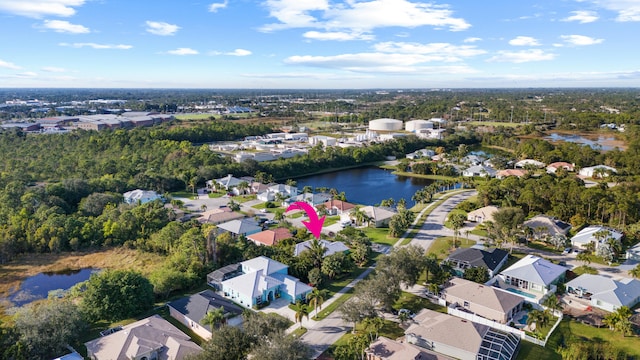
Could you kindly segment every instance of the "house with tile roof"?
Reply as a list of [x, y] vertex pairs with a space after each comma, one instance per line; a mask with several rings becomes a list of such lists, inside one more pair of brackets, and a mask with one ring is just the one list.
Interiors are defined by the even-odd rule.
[[526, 256], [508, 268], [502, 271], [498, 276], [506, 284], [516, 289], [514, 293], [524, 296], [525, 300], [529, 301], [537, 297], [534, 295], [523, 293], [520, 289], [533, 293], [544, 295], [555, 292], [556, 287], [555, 285], [564, 280], [567, 268], [550, 262], [542, 258], [532, 255], [526, 255]]
[[277, 228], [275, 229], [269, 229], [256, 233], [247, 236], [247, 239], [253, 242], [258, 245], [271, 246], [276, 245], [279, 241], [293, 237], [290, 231], [286, 228]]
[[550, 164], [546, 167], [546, 169], [547, 173], [554, 174], [555, 174], [558, 169], [562, 168], [572, 173], [575, 169], [575, 165], [570, 163], [564, 162], [555, 162]]
[[509, 360], [514, 359], [518, 351], [520, 339], [512, 333], [507, 333], [491, 328], [491, 327], [427, 309], [423, 309], [413, 318], [413, 322], [405, 331], [406, 342], [461, 360], [493, 359], [498, 360]]
[[[323, 257], [332, 255], [338, 252], [346, 252], [350, 250], [343, 242], [339, 241], [330, 241], [322, 239], [318, 241], [325, 250]], [[311, 248], [311, 245], [314, 240], [308, 240], [303, 242], [296, 244], [294, 248], [294, 256], [298, 256], [307, 250]]]
[[238, 236], [242, 235], [247, 236], [262, 231], [262, 227], [258, 225], [253, 219], [247, 218], [242, 218], [218, 224], [217, 226], [219, 230], [229, 232], [234, 236]]
[[328, 215], [340, 215], [345, 214], [350, 212], [354, 209], [356, 205], [342, 200], [333, 199], [323, 203], [315, 206], [318, 210], [322, 207], [325, 209]]
[[520, 178], [521, 178], [528, 174], [528, 170], [516, 169], [505, 169], [503, 170], [499, 170], [496, 174], [496, 178], [501, 179], [503, 179], [510, 176], [514, 176]]
[[93, 360], [145, 360], [149, 359], [166, 360], [180, 360], [190, 355], [197, 354], [203, 350], [191, 340], [191, 338], [173, 325], [158, 315], [152, 316], [124, 326], [119, 330], [85, 343], [87, 350], [87, 357]]
[[613, 312], [622, 306], [626, 306], [632, 308], [640, 302], [640, 280], [628, 278], [614, 279], [600, 275], [583, 274], [565, 284], [568, 293], [573, 294], [582, 298], [587, 298], [593, 307], [597, 307], [606, 311]]
[[313, 288], [301, 282], [295, 277], [288, 275], [288, 266], [279, 262], [264, 256], [260, 256], [240, 263], [241, 267], [241, 274], [226, 280], [222, 282], [222, 290], [225, 296], [246, 307], [260, 306], [265, 303], [269, 302], [281, 297], [286, 299], [293, 304], [298, 300], [305, 300], [307, 295]]
[[487, 269], [490, 278], [496, 275], [508, 259], [508, 252], [502, 249], [494, 248], [487, 250], [475, 248], [459, 248], [448, 256], [444, 261], [451, 265], [458, 276], [462, 276], [466, 269], [480, 267]]
[[491, 286], [489, 286], [460, 278], [452, 278], [449, 282], [449, 286], [444, 289], [441, 293], [441, 297], [445, 300], [448, 306], [455, 304], [466, 311], [470, 312], [489, 320], [504, 324], [511, 322], [518, 313], [522, 310], [525, 302], [523, 298], [515, 294], [505, 290]]
[[242, 322], [241, 316], [243, 309], [210, 290], [205, 290], [196, 294], [178, 299], [167, 304], [171, 316], [182, 323], [203, 339], [210, 339], [212, 334], [212, 329], [210, 324], [204, 325], [200, 323], [208, 312], [223, 308], [226, 324], [230, 326], [239, 326]]
[[571, 228], [571, 224], [565, 222], [553, 217], [545, 215], [537, 215], [532, 218], [528, 220], [524, 221], [523, 225], [530, 228], [535, 231], [544, 228], [546, 234], [550, 236], [561, 235], [567, 235]]

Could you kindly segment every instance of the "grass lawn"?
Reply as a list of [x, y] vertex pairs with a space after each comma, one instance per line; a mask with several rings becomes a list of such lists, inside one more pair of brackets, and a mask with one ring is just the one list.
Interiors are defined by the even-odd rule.
[[185, 190], [181, 190], [183, 191], [178, 191], [172, 192], [170, 193], [171, 197], [176, 198], [187, 198], [192, 200], [195, 199], [196, 195], [193, 192]]
[[222, 197], [227, 193], [223, 192], [210, 192], [208, 195], [209, 198], [218, 198]]
[[488, 233], [487, 231], [483, 229], [478, 229], [477, 227], [470, 231], [470, 235], [471, 234], [483, 237], [488, 237]]
[[298, 338], [305, 334], [307, 332], [307, 328], [303, 327], [299, 327], [290, 333], [290, 336], [296, 337]]
[[334, 311], [338, 308], [353, 296], [354, 289], [352, 288], [338, 298], [330, 304], [328, 306], [324, 307], [320, 310], [318, 315], [313, 317], [313, 319], [318, 321], [323, 319], [330, 315]]
[[[395, 339], [399, 337], [404, 336], [404, 330], [400, 328], [398, 323], [388, 320], [384, 320], [384, 324], [378, 335], [380, 336], [384, 336], [391, 339]], [[333, 344], [322, 354], [320, 358], [326, 358], [325, 356], [333, 357], [333, 353], [336, 348], [340, 346], [347, 345], [349, 340], [355, 335], [350, 331], [349, 331], [340, 338]], [[360, 332], [365, 330], [361, 324], [356, 324], [356, 332]]]
[[328, 226], [332, 225], [336, 223], [340, 220], [340, 216], [327, 216], [323, 225], [324, 226]]
[[527, 254], [514, 251], [514, 252], [508, 255], [508, 257], [507, 261], [503, 267], [501, 268], [503, 269], [507, 269], [521, 259], [526, 256], [526, 255]]
[[[452, 251], [452, 247], [449, 241], [453, 241], [454, 237], [441, 237], [436, 239], [430, 247], [427, 252], [436, 254], [439, 258], [443, 258], [449, 255]], [[459, 237], [458, 240], [460, 242], [459, 247], [462, 248], [467, 248], [473, 246], [476, 242], [472, 240], [466, 239]]]
[[390, 237], [388, 228], [380, 228], [367, 227], [363, 228], [359, 228], [371, 239], [371, 241], [375, 243], [379, 243], [392, 246], [397, 242], [398, 238]]
[[446, 307], [441, 306], [433, 303], [427, 299], [421, 297], [407, 292], [402, 292], [400, 299], [394, 304], [393, 308], [397, 310], [404, 308], [416, 313], [425, 308], [435, 311], [446, 313]]
[[533, 249], [551, 252], [558, 254], [559, 254], [564, 250], [562, 249], [557, 249], [554, 247], [542, 242], [536, 242], [532, 241], [527, 244], [528, 247]]
[[251, 195], [246, 195], [236, 196], [232, 197], [233, 200], [238, 203], [242, 203], [253, 200], [256, 200], [257, 196], [258, 195], [253, 194]]

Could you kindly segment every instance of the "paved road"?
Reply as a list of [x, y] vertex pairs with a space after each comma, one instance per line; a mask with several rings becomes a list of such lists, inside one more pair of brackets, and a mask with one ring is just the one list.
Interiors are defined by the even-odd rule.
[[[443, 224], [445, 223], [448, 213], [455, 208], [456, 205], [470, 197], [474, 196], [477, 192], [473, 189], [468, 191], [463, 191], [446, 199], [443, 203], [436, 207], [428, 216], [416, 235], [415, 235], [410, 244], [421, 246], [426, 250], [429, 248], [435, 239], [446, 236], [454, 236], [453, 230], [446, 228]], [[479, 237], [470, 235], [469, 238], [475, 240], [479, 240]]]

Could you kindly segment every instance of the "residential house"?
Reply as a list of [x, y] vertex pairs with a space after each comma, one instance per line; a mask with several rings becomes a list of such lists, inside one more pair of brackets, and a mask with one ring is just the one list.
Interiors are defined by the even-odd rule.
[[477, 155], [469, 154], [464, 157], [460, 160], [462, 164], [466, 164], [470, 166], [475, 166], [483, 164], [483, 163], [486, 159]]
[[137, 189], [124, 193], [123, 196], [124, 202], [128, 204], [144, 204], [155, 200], [162, 199], [161, 195], [154, 191]]
[[528, 174], [528, 170], [516, 169], [504, 169], [506, 170], [501, 170], [496, 173], [496, 178], [501, 179], [503, 179], [510, 176], [514, 176], [520, 178], [521, 178]]
[[466, 269], [480, 267], [485, 268], [488, 272], [490, 278], [496, 275], [508, 259], [508, 252], [504, 250], [496, 248], [486, 250], [475, 248], [460, 248], [449, 255], [444, 261], [451, 265], [458, 276], [462, 276]]
[[313, 288], [301, 282], [295, 277], [288, 275], [288, 266], [264, 256], [241, 262], [242, 274], [222, 282], [222, 289], [225, 296], [246, 307], [260, 306], [265, 303], [270, 302], [280, 297], [287, 299], [289, 302], [294, 303], [298, 300], [305, 301], [307, 295]]
[[152, 316], [124, 326], [119, 330], [85, 343], [87, 350], [87, 357], [94, 360], [148, 360], [152, 359], [163, 360], [180, 360], [190, 355], [197, 354], [203, 350], [191, 340], [192, 339], [173, 325], [158, 315]]
[[227, 265], [212, 272], [207, 275], [207, 283], [217, 291], [222, 291], [222, 282], [237, 276], [242, 275], [242, 267], [239, 263]]
[[551, 293], [555, 293], [556, 288], [556, 284], [564, 280], [567, 268], [553, 263], [549, 261], [533, 255], [528, 255], [523, 258], [508, 268], [502, 271], [498, 276], [509, 288], [514, 288], [513, 292], [519, 295], [524, 296], [525, 300], [530, 301], [535, 298], [535, 301], [541, 300], [536, 295], [528, 294], [518, 289], [522, 289], [540, 295], [545, 295]]
[[238, 236], [242, 235], [247, 236], [262, 231], [262, 227], [258, 225], [253, 219], [247, 218], [242, 218], [218, 224], [217, 226], [219, 230], [226, 231], [230, 233], [234, 236]]
[[613, 173], [617, 173], [616, 169], [612, 167], [604, 165], [594, 165], [596, 166], [586, 167], [579, 170], [579, 175], [587, 178], [602, 177], [606, 177]]
[[245, 215], [240, 213], [231, 211], [227, 206], [222, 208], [212, 209], [201, 213], [200, 217], [197, 219], [199, 223], [204, 224], [206, 223], [215, 225], [235, 220], [241, 219], [245, 217]]
[[211, 324], [203, 325], [202, 320], [208, 312], [216, 310], [222, 307], [224, 310], [224, 315], [227, 325], [236, 326], [242, 323], [242, 318], [241, 316], [243, 309], [210, 290], [205, 290], [196, 294], [178, 299], [167, 304], [171, 316], [182, 323], [203, 339], [210, 339], [212, 334]]
[[275, 195], [279, 194], [283, 199], [288, 198], [293, 198], [298, 195], [298, 191], [297, 187], [281, 184], [275, 184], [269, 186], [265, 191], [258, 193], [257, 198], [262, 201], [274, 201], [277, 196]]
[[506, 333], [492, 328], [488, 326], [461, 319], [450, 315], [437, 312], [427, 309], [423, 309], [413, 319], [413, 323], [404, 331], [407, 342], [457, 359], [466, 360], [488, 359], [503, 360], [515, 359], [520, 341], [518, 337], [511, 333]]
[[467, 216], [467, 220], [473, 222], [482, 223], [485, 221], [493, 221], [493, 214], [497, 212], [500, 208], [493, 206], [486, 206], [469, 212]]
[[564, 162], [556, 162], [549, 164], [546, 168], [547, 173], [554, 174], [555, 174], [558, 169], [563, 168], [569, 172], [573, 172], [575, 169], [575, 165], [570, 163]]
[[640, 280], [628, 278], [624, 278], [617, 280], [600, 275], [583, 274], [565, 284], [568, 293], [590, 300], [591, 305], [609, 312], [613, 312], [622, 306], [626, 306], [632, 308], [640, 302]]
[[583, 249], [586, 248], [589, 243], [594, 243], [594, 249], [597, 249], [601, 244], [606, 243], [608, 239], [612, 238], [616, 241], [620, 242], [624, 234], [613, 229], [604, 226], [596, 225], [593, 226], [589, 226], [583, 229], [570, 239], [572, 246]]
[[554, 217], [549, 216], [545, 215], [537, 215], [532, 218], [524, 222], [523, 225], [530, 228], [535, 231], [538, 231], [544, 228], [544, 232], [550, 236], [561, 235], [567, 235], [571, 228], [571, 224], [562, 221]]
[[331, 200], [334, 197], [328, 193], [304, 193], [295, 197], [285, 200], [289, 203], [300, 202], [306, 202], [313, 206], [321, 204]]
[[228, 176], [218, 179], [212, 180], [207, 181], [206, 184], [208, 189], [212, 189], [216, 188], [219, 189], [223, 189], [227, 191], [234, 191], [233, 189], [237, 189], [235, 191], [234, 194], [239, 195], [240, 191], [237, 188], [240, 183], [245, 182], [244, 180], [234, 177], [230, 174], [226, 175]]
[[379, 336], [376, 340], [369, 345], [365, 350], [365, 359], [368, 360], [447, 360], [451, 358], [434, 353], [405, 342], [392, 340], [383, 336]]
[[629, 261], [630, 260], [640, 261], [640, 243], [637, 244], [631, 247], [626, 250], [626, 257]]
[[462, 176], [469, 177], [479, 176], [480, 177], [495, 177], [497, 173], [497, 171], [492, 168], [482, 165], [474, 165], [462, 171]]
[[435, 151], [430, 149], [422, 149], [406, 155], [406, 158], [411, 159], [431, 158], [431, 157], [435, 155]]
[[373, 226], [377, 228], [384, 227], [388, 226], [391, 219], [396, 213], [395, 211], [389, 208], [372, 206], [366, 206], [359, 209], [367, 215], [369, 219], [369, 223]]
[[293, 236], [290, 231], [286, 228], [277, 228], [273, 230], [269, 229], [256, 233], [247, 236], [247, 239], [253, 242], [258, 245], [272, 246], [275, 245], [282, 240], [292, 238]]
[[[329, 256], [335, 253], [340, 252], [346, 252], [350, 250], [343, 242], [339, 241], [328, 241], [323, 239], [318, 241], [325, 250], [323, 257]], [[294, 256], [299, 256], [303, 252], [311, 248], [311, 245], [314, 240], [308, 240], [303, 242], [296, 244], [294, 248]]]
[[545, 164], [542, 162], [532, 159], [525, 159], [519, 161], [515, 163], [515, 167], [518, 168], [525, 168], [531, 166], [537, 168], [544, 168]]
[[328, 215], [340, 215], [351, 212], [355, 207], [356, 205], [340, 200], [333, 199], [323, 203], [315, 206], [318, 210], [324, 208]]
[[523, 298], [511, 292], [498, 288], [477, 283], [460, 278], [452, 278], [449, 282], [450, 286], [446, 287], [441, 293], [441, 297], [445, 300], [448, 306], [455, 304], [467, 312], [471, 312], [486, 319], [494, 321], [503, 324], [507, 324], [513, 320], [517, 313], [523, 310], [524, 302]]

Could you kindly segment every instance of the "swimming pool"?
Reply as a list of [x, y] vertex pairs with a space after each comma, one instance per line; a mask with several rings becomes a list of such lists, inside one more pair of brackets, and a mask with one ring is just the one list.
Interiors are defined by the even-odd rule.
[[536, 298], [536, 296], [531, 294], [517, 289], [511, 288], [506, 288], [507, 291], [523, 296], [534, 299]]
[[529, 314], [525, 315], [518, 320], [519, 323], [523, 325], [527, 325], [528, 315]]

